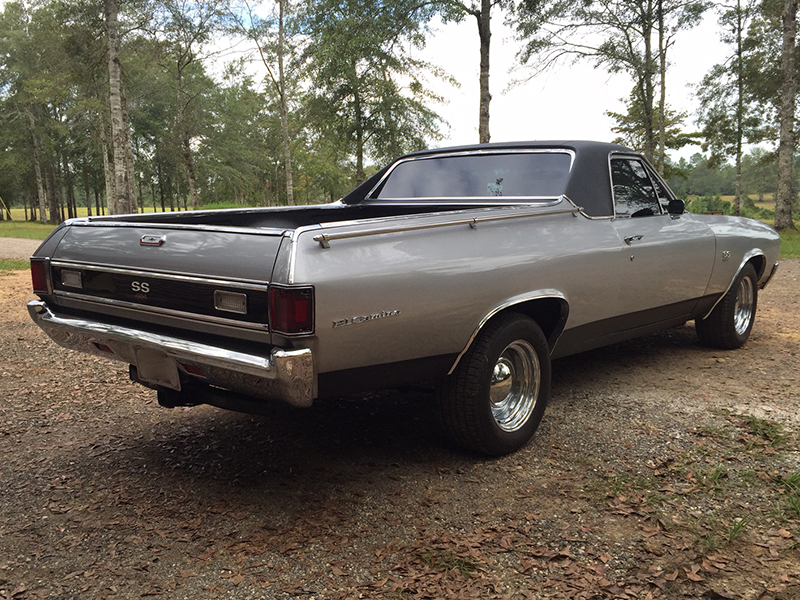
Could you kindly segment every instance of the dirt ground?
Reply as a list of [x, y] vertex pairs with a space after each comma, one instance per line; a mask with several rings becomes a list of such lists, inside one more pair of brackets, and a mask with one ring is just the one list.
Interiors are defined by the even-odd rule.
[[727, 353], [699, 347], [691, 326], [555, 362], [553, 399], [533, 443], [514, 455], [490, 460], [458, 451], [440, 440], [431, 414], [431, 396], [422, 392], [390, 392], [328, 402], [306, 411], [268, 418], [229, 413], [208, 407], [162, 409], [152, 392], [128, 382], [126, 366], [67, 351], [53, 344], [30, 322], [23, 303], [31, 297], [27, 272], [0, 275], [0, 599], [130, 599], [155, 596], [173, 599], [502, 598], [615, 598], [800, 599], [800, 388], [800, 260], [785, 261], [774, 281], [761, 294], [755, 331], [745, 348]]

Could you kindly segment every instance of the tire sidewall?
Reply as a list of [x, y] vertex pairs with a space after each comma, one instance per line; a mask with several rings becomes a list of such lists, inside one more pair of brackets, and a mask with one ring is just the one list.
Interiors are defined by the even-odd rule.
[[[479, 389], [479, 411], [481, 431], [481, 437], [486, 441], [487, 451], [492, 454], [507, 454], [525, 445], [531, 438], [537, 429], [545, 411], [549, 397], [551, 384], [551, 373], [548, 344], [537, 324], [530, 319], [521, 315], [516, 319], [510, 319], [493, 332], [485, 354], [482, 358], [482, 371]], [[540, 384], [535, 406], [524, 425], [513, 431], [507, 431], [500, 428], [492, 412], [490, 396], [491, 378], [497, 361], [505, 349], [516, 340], [525, 340], [532, 346], [538, 357], [540, 373]]]

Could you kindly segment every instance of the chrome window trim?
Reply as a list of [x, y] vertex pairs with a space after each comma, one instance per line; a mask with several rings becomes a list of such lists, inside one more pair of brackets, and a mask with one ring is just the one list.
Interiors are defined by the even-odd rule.
[[120, 300], [109, 299], [70, 292], [56, 290], [53, 295], [73, 300], [79, 300], [91, 304], [98, 304], [129, 309], [144, 313], [151, 313], [190, 319], [194, 321], [200, 321], [260, 331], [269, 331], [269, 325], [265, 323], [261, 324], [251, 323], [230, 319], [177, 310], [138, 304]]
[[[393, 163], [377, 183], [365, 196], [365, 201], [382, 200], [372, 196], [384, 183], [395, 169], [401, 164], [423, 160], [468, 156], [485, 155], [516, 154], [551, 154], [558, 153], [570, 155], [569, 173], [571, 171], [575, 161], [575, 151], [569, 148], [493, 148], [489, 149], [481, 149], [434, 153], [400, 159]], [[419, 198], [401, 199], [388, 202], [403, 202], [407, 200], [420, 201]], [[426, 198], [426, 202], [436, 202], [437, 198]], [[467, 196], [467, 198], [474, 198], [478, 200], [486, 197], [479, 197]], [[534, 198], [537, 196], [523, 197], [518, 198]], [[460, 204], [468, 203], [471, 201], [464, 201]]]
[[53, 260], [50, 265], [61, 268], [81, 269], [146, 277], [152, 278], [222, 286], [259, 291], [266, 291], [269, 281], [264, 281], [241, 279], [231, 280], [203, 277], [190, 276], [168, 272], [156, 271], [144, 269], [132, 269], [119, 265], [108, 265], [100, 263], [89, 263], [65, 260]]
[[[645, 157], [634, 153], [617, 151], [610, 151], [608, 158], [609, 182], [610, 183], [613, 214], [613, 218], [617, 219], [616, 210], [616, 202], [614, 193], [613, 176], [613, 172], [611, 166], [611, 161], [618, 158], [628, 158], [637, 159], [643, 162], [644, 166], [652, 185], [654, 177], [665, 190], [671, 199], [677, 199], [674, 193], [659, 175], [658, 176], [655, 170]], [[657, 201], [661, 215], [667, 214], [666, 209]]]
[[[482, 223], [513, 219], [570, 214], [576, 215], [582, 213], [582, 209], [570, 202], [574, 208], [536, 212], [524, 212], [520, 214], [507, 214], [487, 216], [468, 217], [441, 222], [431, 223], [412, 224], [396, 227], [384, 227], [365, 230], [336, 233], [323, 233], [312, 237], [313, 241], [317, 242], [324, 248], [330, 248], [330, 241], [384, 234], [431, 229], [459, 225], [468, 225], [472, 230]], [[519, 211], [519, 208], [508, 207], [508, 210]], [[533, 205], [524, 205], [530, 207]]]

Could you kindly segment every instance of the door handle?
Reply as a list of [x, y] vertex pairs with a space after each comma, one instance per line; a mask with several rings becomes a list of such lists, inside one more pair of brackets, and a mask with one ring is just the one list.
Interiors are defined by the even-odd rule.
[[634, 241], [638, 241], [642, 239], [644, 237], [641, 235], [634, 235], [632, 236], [628, 236], [624, 238], [624, 242], [628, 245], [631, 245]]

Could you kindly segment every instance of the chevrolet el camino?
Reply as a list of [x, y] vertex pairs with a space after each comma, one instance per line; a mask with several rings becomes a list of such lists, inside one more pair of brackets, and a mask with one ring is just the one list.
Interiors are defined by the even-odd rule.
[[626, 147], [604, 143], [559, 141], [481, 145], [418, 152], [395, 160], [337, 203], [324, 205], [81, 218], [64, 223], [40, 246], [31, 261], [34, 292], [41, 298], [28, 304], [32, 318], [58, 345], [129, 363], [131, 379], [155, 389], [162, 406], [208, 404], [256, 413], [273, 400], [304, 408], [325, 397], [411, 384], [432, 384], [443, 431], [461, 447], [498, 456], [523, 447], [535, 432], [549, 399], [552, 360], [694, 320], [700, 343], [719, 348], [738, 348], [746, 342], [754, 323], [758, 294], [776, 271], [780, 239], [771, 227], [745, 218], [689, 214], [644, 158]]

